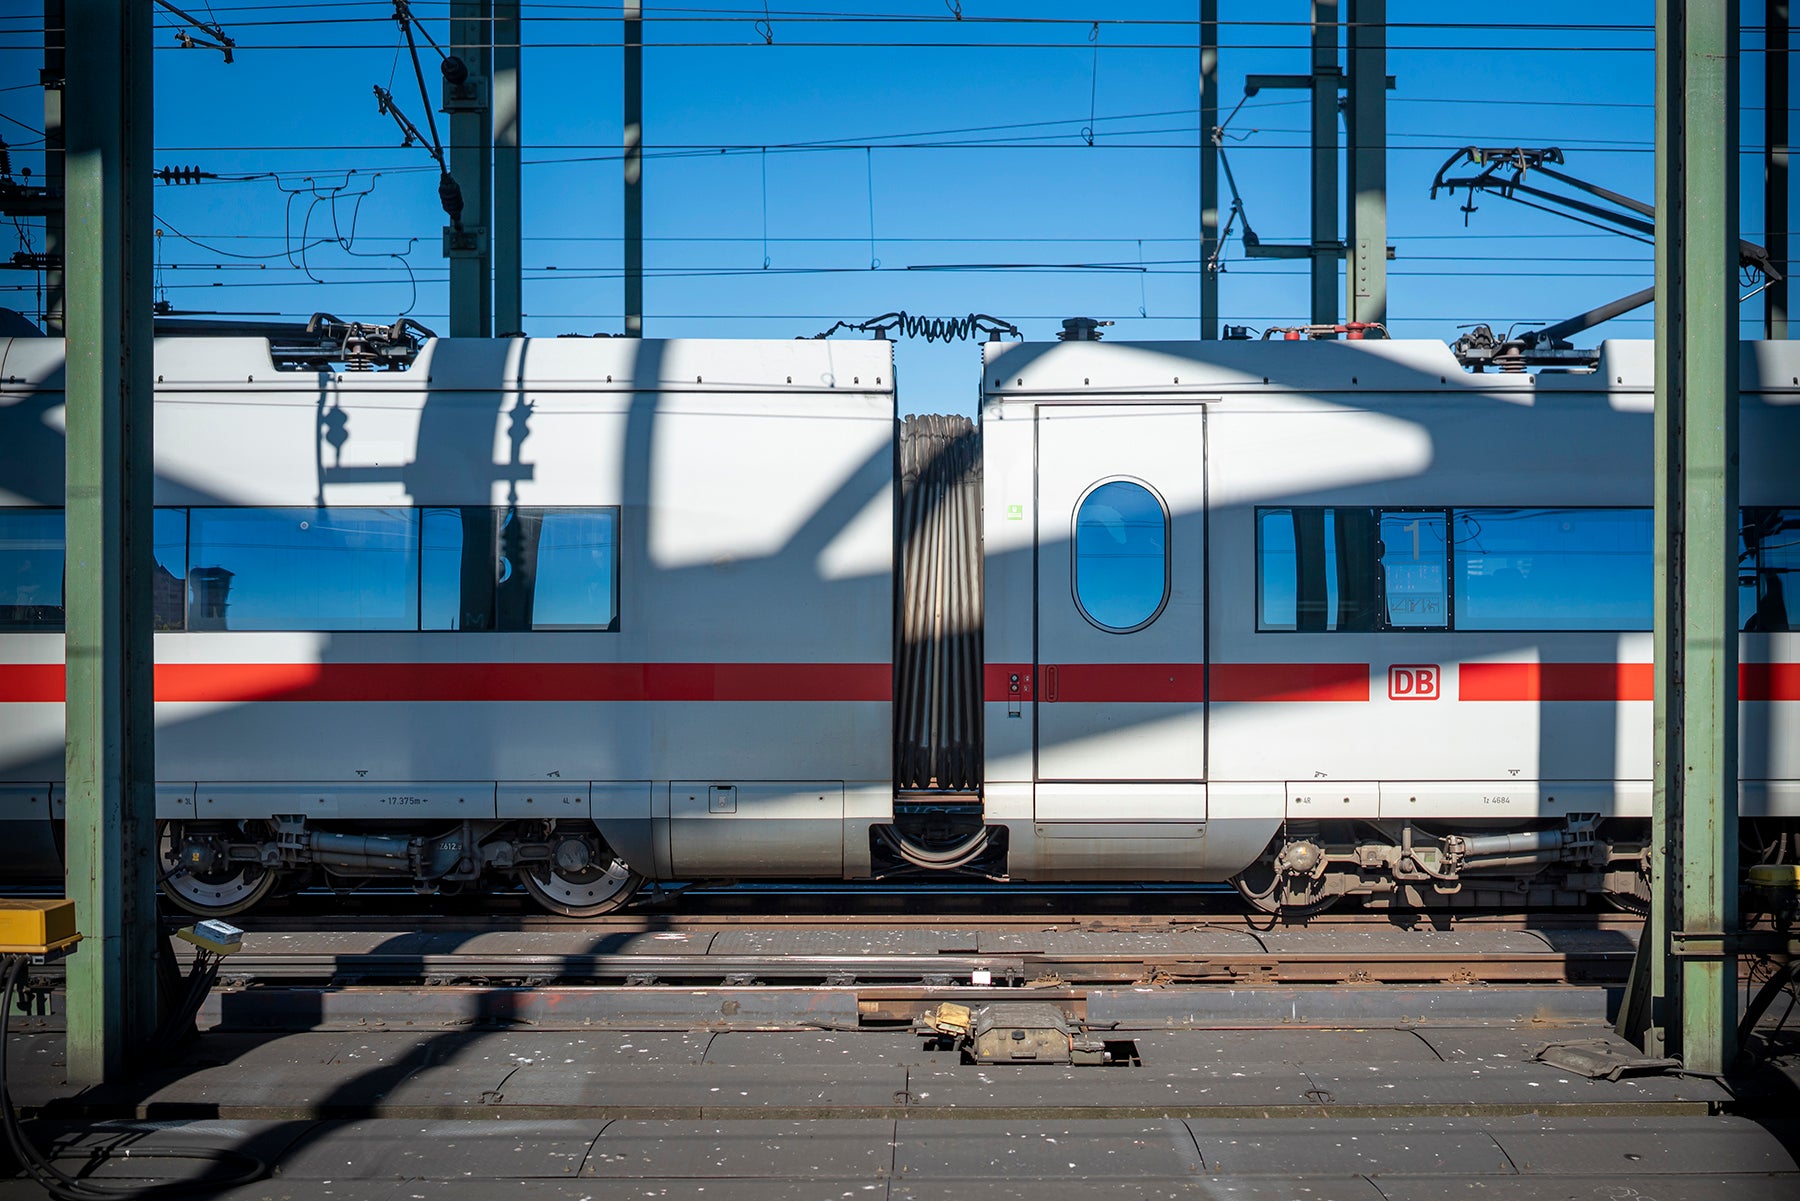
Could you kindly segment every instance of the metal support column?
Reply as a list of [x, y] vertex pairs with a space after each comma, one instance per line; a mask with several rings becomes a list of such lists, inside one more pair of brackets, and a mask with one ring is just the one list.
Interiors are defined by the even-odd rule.
[[1386, 321], [1387, 260], [1386, 159], [1386, 0], [1349, 0], [1347, 34], [1349, 141], [1346, 210], [1349, 231], [1345, 319], [1377, 323]]
[[1679, 1055], [1690, 1071], [1725, 1072], [1734, 1059], [1739, 989], [1732, 943], [1737, 927], [1738, 683], [1737, 611], [1738, 447], [1738, 2], [1656, 1], [1656, 471], [1655, 762], [1651, 946], [1654, 950], [1649, 1048]]
[[624, 334], [630, 337], [642, 337], [643, 331], [642, 107], [642, 6], [639, 0], [623, 0], [623, 55], [624, 309]]
[[1338, 263], [1340, 252], [1338, 209], [1338, 98], [1340, 83], [1338, 16], [1338, 0], [1312, 0], [1311, 138], [1312, 150], [1311, 291], [1311, 323], [1332, 325], [1338, 321]]
[[66, 557], [65, 561], [67, 888], [85, 939], [67, 967], [68, 1072], [72, 1083], [93, 1084], [121, 1079], [156, 1027], [155, 947], [156, 923], [152, 677], [152, 252], [152, 5], [111, 0], [66, 0], [68, 25], [83, 32], [66, 47], [66, 160], [67, 346], [66, 393]]
[[[1788, 275], [1789, 207], [1790, 65], [1789, 60], [1790, 0], [1766, 0], [1765, 40], [1764, 235], [1762, 241], [1777, 269]], [[1764, 337], [1772, 340], [1788, 338], [1788, 279], [1770, 280], [1764, 292]]]
[[494, 311], [495, 333], [503, 336], [523, 332], [522, 289], [521, 104], [520, 0], [494, 0], [493, 106], [494, 175], [493, 220]]
[[1218, 0], [1201, 0], [1199, 23], [1200, 54], [1199, 75], [1200, 90], [1199, 105], [1200, 298], [1200, 336], [1203, 341], [1219, 337], [1219, 278], [1212, 266], [1219, 242], [1218, 146], [1214, 139], [1218, 120], [1218, 42], [1217, 19]]
[[64, 185], [64, 95], [66, 20], [64, 0], [44, 0], [45, 53], [41, 81], [44, 89], [43, 108], [45, 137], [44, 182], [52, 206], [45, 218], [45, 288], [42, 318], [43, 327], [49, 336], [59, 337], [64, 334], [65, 308], [65, 279], [63, 259], [65, 249], [64, 218], [58, 201]]
[[492, 76], [493, 0], [452, 0], [449, 53], [467, 66], [468, 78], [460, 84], [445, 80], [443, 112], [449, 114], [451, 173], [463, 193], [462, 230], [447, 229], [445, 252], [450, 261], [450, 334], [454, 337], [490, 337], [493, 332], [493, 270], [489, 223], [492, 212], [492, 153], [488, 95]]

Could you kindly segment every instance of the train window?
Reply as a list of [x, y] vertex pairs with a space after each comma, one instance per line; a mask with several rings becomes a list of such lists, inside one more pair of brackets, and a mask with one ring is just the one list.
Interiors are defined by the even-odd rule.
[[189, 554], [187, 627], [192, 630], [414, 630], [418, 628], [418, 511], [410, 508], [194, 508], [189, 511]]
[[1375, 510], [1368, 509], [1308, 507], [1258, 510], [1257, 517], [1258, 565], [1258, 628], [1267, 631], [1368, 631], [1377, 627], [1374, 562]]
[[1446, 515], [1442, 510], [1424, 511], [1381, 511], [1378, 548], [1386, 627], [1390, 629], [1448, 629], [1450, 624], [1450, 606]]
[[152, 580], [153, 602], [153, 629], [161, 631], [178, 631], [185, 628], [185, 605], [187, 570], [187, 510], [160, 508], [153, 512], [153, 555]]
[[497, 573], [495, 554], [495, 509], [485, 505], [444, 508], [425, 508], [422, 513], [421, 628], [427, 630], [494, 630], [495, 584]]
[[522, 529], [518, 541], [536, 537], [535, 574], [527, 620], [518, 628], [544, 629], [611, 629], [616, 615], [617, 515], [616, 509], [520, 511], [501, 531], [501, 545], [510, 566], [516, 562], [507, 532], [514, 523], [538, 522], [534, 536]]
[[423, 523], [422, 628], [433, 630], [608, 630], [617, 628], [618, 509], [497, 508], [471, 507], [425, 509]]
[[1111, 480], [1091, 488], [1078, 504], [1075, 516], [1073, 561], [1074, 593], [1078, 608], [1093, 625], [1110, 632], [1128, 633], [1154, 622], [1168, 596], [1168, 515], [1160, 499], [1142, 484], [1126, 480]]
[[1776, 632], [1800, 630], [1800, 509], [1754, 508], [1742, 509], [1739, 560], [1739, 620], [1745, 632]]
[[1647, 509], [1487, 508], [1455, 510], [1456, 625], [1459, 630], [1650, 630], [1653, 616], [1653, 514]]
[[0, 509], [0, 630], [61, 630], [64, 620], [63, 597], [64, 569], [64, 518], [62, 509]]

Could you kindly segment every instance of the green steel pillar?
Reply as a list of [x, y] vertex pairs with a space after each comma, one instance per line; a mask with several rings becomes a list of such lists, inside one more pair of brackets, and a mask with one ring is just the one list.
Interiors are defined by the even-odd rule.
[[1338, 0], [1312, 0], [1311, 142], [1312, 146], [1311, 289], [1310, 321], [1315, 324], [1335, 324], [1338, 319], [1338, 266], [1340, 254], [1338, 199], [1338, 102], [1341, 73], [1339, 64]]
[[1690, 1070], [1722, 1072], [1734, 1061], [1739, 988], [1731, 941], [1737, 922], [1738, 700], [1736, 589], [1738, 506], [1738, 0], [1657, 0], [1656, 13], [1656, 530], [1654, 872], [1650, 1046], [1679, 1056]]
[[494, 332], [502, 336], [523, 331], [522, 284], [520, 0], [494, 0], [493, 99], [494, 187], [493, 204]]
[[1204, 341], [1219, 337], [1219, 278], [1211, 266], [1219, 245], [1218, 148], [1213, 132], [1218, 124], [1218, 59], [1217, 0], [1200, 0], [1199, 36], [1200, 40], [1199, 198], [1200, 204], [1200, 336]]
[[156, 1025], [155, 951], [156, 921], [152, 675], [152, 340], [151, 165], [152, 143], [152, 5], [111, 0], [66, 0], [68, 25], [83, 32], [67, 44], [65, 93], [67, 308], [66, 435], [66, 704], [67, 888], [85, 939], [68, 964], [68, 1069], [72, 1082], [88, 1084], [120, 1080]]
[[642, 95], [642, 6], [639, 0], [623, 0], [623, 71], [624, 293], [624, 334], [629, 337], [642, 337], [643, 331]]
[[450, 334], [454, 337], [491, 337], [493, 332], [493, 277], [490, 221], [492, 213], [492, 133], [489, 120], [493, 30], [493, 0], [451, 0], [450, 54], [462, 60], [469, 77], [459, 85], [445, 80], [443, 112], [449, 115], [450, 144], [448, 154], [451, 173], [460, 187], [464, 205], [461, 230], [445, 229], [445, 252], [450, 261]]
[[1386, 0], [1348, 0], [1349, 185], [1346, 209], [1349, 228], [1346, 280], [1346, 320], [1379, 323], [1386, 321], [1387, 259], [1386, 89], [1387, 85]]

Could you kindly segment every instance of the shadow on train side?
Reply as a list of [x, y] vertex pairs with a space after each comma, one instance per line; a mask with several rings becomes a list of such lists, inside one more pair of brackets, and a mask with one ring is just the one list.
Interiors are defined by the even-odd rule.
[[[408, 495], [416, 497], [420, 480], [444, 471], [479, 473], [513, 493], [532, 465], [530, 417], [513, 423], [510, 463], [494, 461], [495, 430], [520, 415], [505, 405], [522, 370], [504, 366], [511, 356], [493, 356], [503, 375], [489, 389], [458, 379], [454, 392], [428, 392], [422, 407], [412, 461], [394, 468]], [[716, 589], [719, 575], [712, 565], [657, 566], [651, 551], [656, 514], [651, 505], [665, 343], [639, 343], [619, 469], [623, 504], [646, 517], [623, 523], [624, 559], [657, 572], [657, 589]], [[806, 582], [817, 612], [829, 612], [840, 596], [859, 592], [855, 577], [828, 578], [819, 568], [819, 555], [890, 482], [892, 466], [887, 448], [854, 468], [782, 546], [768, 556], [740, 558], [736, 567]], [[1534, 444], [1529, 428], [1535, 408], [1492, 394], [1446, 396], [1445, 421], [1420, 424], [1427, 448], [1420, 471], [1462, 470], [1476, 476], [1496, 470], [1488, 433], [1471, 436], [1460, 418], [1475, 404], [1503, 414], [1517, 437], [1508, 444], [1531, 449], [1533, 473], [1582, 472], [1590, 447]], [[1536, 709], [1536, 764], [1523, 764], [1520, 778], [1610, 780], [1618, 774], [1617, 705], [1591, 705], [1577, 724], [1555, 700], [1539, 699]], [[7, 487], [35, 504], [61, 505], [63, 438], [49, 423], [54, 405], [39, 396], [0, 408], [0, 444], [7, 445]], [[1651, 424], [1648, 412], [1620, 412], [1610, 405], [1604, 380], [1596, 380], [1591, 390], [1554, 392], [1536, 402], [1603, 414], [1613, 447], [1646, 463], [1642, 503], [1649, 504]], [[396, 780], [441, 780], [432, 719], [422, 713], [381, 763], [320, 772], [319, 779], [348, 778], [353, 769]], [[1557, 655], [1574, 636], [1527, 633], [1454, 634], [1457, 657]], [[1419, 409], [1401, 397], [1444, 389], [1440, 376], [1403, 369], [1397, 383], [1356, 395], [1357, 407], [1418, 425]], [[1393, 475], [1328, 490], [1292, 489], [1257, 498], [1263, 504], [1383, 504], [1392, 501], [1388, 490], [1404, 477]], [[23, 759], [0, 765], [0, 775], [13, 780], [57, 779], [62, 776], [60, 748], [47, 746]], [[369, 663], [370, 637], [323, 634], [314, 648], [320, 663]], [[458, 761], [500, 760], [509, 749], [490, 729], [458, 727]], [[159, 476], [158, 489], [164, 504], [229, 504], [180, 478]], [[1007, 551], [989, 558], [990, 570], [1004, 560], [1069, 555], [1067, 541]], [[590, 742], [627, 750], [642, 730], [589, 726]], [[1059, 350], [1053, 344], [1017, 346], [1008, 353], [1009, 373]], [[1272, 349], [1267, 362], [1270, 391], [1283, 388], [1281, 355]], [[557, 633], [546, 636], [572, 650], [596, 635]], [[1766, 777], [1767, 768], [1747, 755], [1741, 772], [1747, 780]], [[1753, 741], [1765, 758], [1775, 732], [1761, 716], [1762, 737]], [[492, 408], [465, 403], [471, 389], [493, 398]], [[1380, 664], [1384, 652], [1370, 648], [1347, 655]], [[332, 472], [320, 458], [321, 496], [333, 485]], [[771, 471], [806, 469], [771, 459]], [[1344, 640], [1380, 639], [1380, 634], [1340, 634]], [[532, 351], [528, 339], [516, 343], [520, 361]], [[353, 424], [342, 432], [353, 446], [359, 435]], [[204, 723], [217, 714], [205, 713], [180, 720]], [[328, 406], [323, 388], [316, 399], [321, 414]], [[1238, 583], [1251, 586], [1245, 563]], [[297, 725], [296, 738], [314, 736]], [[329, 744], [315, 748], [328, 760]], [[1406, 734], [1396, 730], [1397, 749]]]

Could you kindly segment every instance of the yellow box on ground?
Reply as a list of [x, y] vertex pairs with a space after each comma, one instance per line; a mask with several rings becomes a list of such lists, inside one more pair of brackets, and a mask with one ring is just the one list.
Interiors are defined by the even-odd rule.
[[43, 954], [66, 948], [81, 938], [77, 929], [74, 903], [66, 899], [0, 899], [0, 953], [21, 954]]

